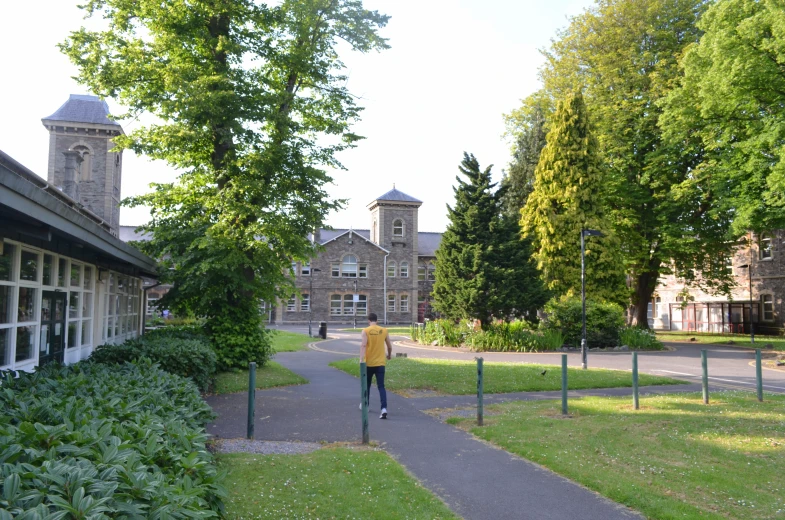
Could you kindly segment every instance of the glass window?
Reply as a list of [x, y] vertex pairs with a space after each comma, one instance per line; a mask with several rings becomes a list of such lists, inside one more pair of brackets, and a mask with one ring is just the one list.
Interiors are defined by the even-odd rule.
[[0, 281], [15, 281], [14, 265], [15, 257], [15, 246], [11, 244], [0, 242]]
[[19, 292], [18, 313], [17, 322], [23, 322], [34, 321], [36, 320], [34, 311], [35, 307], [36, 293], [37, 289], [23, 287], [19, 287]]
[[26, 326], [24, 327], [18, 327], [16, 332], [17, 336], [16, 341], [16, 350], [15, 361], [18, 363], [32, 359], [34, 356], [34, 344], [36, 333], [36, 326]]
[[116, 292], [115, 291], [115, 277], [114, 273], [110, 273], [109, 276], [109, 291], [112, 293]]
[[92, 290], [92, 268], [88, 266], [84, 266], [84, 273], [83, 288], [88, 291]]
[[76, 292], [69, 292], [69, 310], [68, 314], [69, 318], [79, 318], [79, 313], [80, 293]]
[[[0, 324], [4, 324], [11, 323], [13, 319], [12, 309], [13, 307], [13, 297], [14, 287], [8, 286], [0, 285]], [[0, 364], [2, 364], [2, 359], [0, 359]]]
[[107, 320], [107, 325], [105, 335], [106, 338], [111, 338], [115, 335], [113, 334], [114, 328], [114, 318], [110, 316]]
[[768, 259], [772, 258], [772, 243], [771, 236], [765, 233], [760, 235], [759, 243], [760, 257], [762, 259]]
[[356, 305], [356, 316], [367, 316], [367, 295], [359, 295], [359, 300]]
[[396, 262], [392, 261], [388, 263], [387, 270], [387, 276], [388, 278], [395, 277], [396, 273]]
[[82, 321], [81, 334], [81, 341], [80, 343], [82, 346], [90, 344], [91, 340], [91, 332], [92, 328], [91, 327], [92, 322], [93, 321], [89, 320]]
[[43, 269], [43, 285], [49, 286], [53, 285], [54, 281], [54, 257], [48, 254], [44, 254]]
[[340, 275], [340, 264], [338, 263], [332, 263], [331, 266], [331, 273], [332, 277], [339, 277]]
[[400, 277], [404, 278], [408, 278], [409, 274], [409, 271], [408, 262], [401, 262], [400, 267]]
[[393, 293], [388, 295], [387, 308], [388, 312], [395, 312], [396, 306], [396, 297]]
[[297, 262], [296, 261], [292, 261], [291, 264], [291, 270], [294, 276], [297, 276], [298, 272], [297, 266]]
[[78, 331], [79, 321], [70, 321], [68, 324], [68, 332], [67, 347], [69, 348], [74, 347], [78, 345]]
[[330, 315], [335, 316], [341, 315], [342, 311], [342, 300], [341, 295], [331, 295], [330, 300]]
[[73, 287], [81, 287], [81, 265], [79, 264], [72, 263], [70, 271], [70, 285]]
[[295, 295], [291, 296], [287, 302], [287, 311], [295, 311], [296, 309], [296, 300]]
[[57, 285], [59, 287], [66, 287], [66, 278], [67, 274], [66, 274], [68, 267], [68, 263], [66, 259], [60, 258], [58, 262], [58, 266]]
[[400, 219], [396, 219], [393, 223], [393, 236], [398, 237], [402, 237], [403, 235], [404, 225], [402, 220]]
[[403, 294], [401, 295], [400, 296], [400, 312], [408, 312], [409, 310], [409, 295], [407, 294]]
[[11, 363], [10, 357], [12, 348], [10, 343], [11, 333], [11, 328], [5, 328], [0, 330], [0, 366], [7, 365]]
[[344, 307], [344, 312], [343, 310], [344, 315], [354, 315], [354, 303], [352, 294], [346, 294], [343, 299]]
[[359, 278], [367, 278], [368, 276], [368, 268], [367, 264], [359, 264]]
[[418, 281], [426, 281], [426, 267], [423, 265], [418, 265]]
[[304, 294], [302, 295], [301, 296], [301, 301], [300, 310], [303, 311], [309, 311], [310, 309], [310, 295], [308, 294]]
[[435, 280], [435, 265], [431, 263], [429, 263], [427, 267], [427, 278], [430, 282], [431, 281]]
[[156, 302], [157, 302], [159, 298], [148, 297], [147, 302], [147, 307], [146, 312], [147, 316], [152, 316], [155, 311], [156, 313]]
[[357, 277], [357, 260], [356, 256], [352, 255], [346, 255], [343, 259], [341, 266], [341, 275], [344, 277]]
[[302, 263], [302, 267], [301, 272], [302, 276], [310, 276], [311, 272], [311, 270], [310, 265], [311, 265], [310, 261]]
[[27, 251], [23, 249], [21, 253], [20, 276], [20, 280], [34, 282], [38, 282], [38, 268], [39, 264], [38, 259], [38, 253]]
[[762, 295], [761, 298], [763, 314], [763, 320], [768, 321], [773, 321], [774, 319], [773, 296], [769, 294], [767, 295]]
[[81, 317], [86, 318], [91, 317], [92, 305], [92, 293], [82, 293], [82, 313]]

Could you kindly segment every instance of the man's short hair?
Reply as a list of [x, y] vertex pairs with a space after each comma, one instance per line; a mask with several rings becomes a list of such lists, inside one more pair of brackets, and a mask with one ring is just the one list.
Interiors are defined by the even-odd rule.
[[377, 314], [373, 313], [369, 313], [368, 316], [368, 321], [371, 322], [377, 322], [378, 320]]

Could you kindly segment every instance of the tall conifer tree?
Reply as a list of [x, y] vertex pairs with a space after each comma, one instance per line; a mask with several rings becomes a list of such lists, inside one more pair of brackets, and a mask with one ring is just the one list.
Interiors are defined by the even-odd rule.
[[630, 299], [625, 284], [624, 268], [619, 255], [619, 243], [611, 233], [603, 209], [603, 175], [598, 160], [596, 139], [591, 134], [586, 108], [581, 92], [569, 94], [564, 100], [558, 103], [535, 174], [534, 188], [521, 212], [521, 226], [524, 236], [532, 237], [535, 249], [534, 257], [547, 287], [558, 295], [580, 295], [581, 282], [580, 233], [582, 229], [600, 230], [607, 235], [602, 238], [587, 238], [586, 256], [587, 260], [587, 292], [590, 296], [624, 304]]
[[527, 199], [533, 189], [535, 172], [539, 160], [540, 154], [546, 143], [545, 115], [539, 106], [534, 106], [525, 116], [520, 133], [517, 137], [513, 149], [513, 157], [509, 167], [508, 175], [502, 180], [501, 185], [505, 190], [502, 199], [503, 208], [506, 214], [513, 219], [518, 220], [521, 208], [525, 205]]
[[465, 154], [459, 170], [469, 181], [456, 177], [458, 184], [454, 189], [456, 202], [453, 208], [448, 207], [450, 222], [437, 252], [436, 279], [434, 286], [434, 305], [444, 316], [454, 319], [479, 319], [484, 327], [495, 317], [521, 316], [530, 313], [543, 304], [546, 298], [534, 266], [529, 262], [530, 251], [528, 243], [520, 240], [515, 224], [501, 215], [501, 196], [504, 190], [493, 192], [495, 184], [491, 182], [491, 166], [482, 171], [474, 155]]

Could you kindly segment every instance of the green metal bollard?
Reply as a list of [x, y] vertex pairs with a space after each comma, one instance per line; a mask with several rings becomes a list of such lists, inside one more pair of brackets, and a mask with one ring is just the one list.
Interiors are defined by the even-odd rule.
[[367, 366], [365, 362], [360, 363], [361, 381], [362, 417], [362, 444], [369, 444], [369, 433], [368, 410], [368, 400], [367, 373]]
[[562, 377], [562, 414], [567, 416], [568, 412], [568, 387], [567, 354], [562, 354], [562, 369], [561, 373]]
[[757, 397], [759, 402], [763, 402], [763, 395], [762, 372], [761, 349], [756, 349], [756, 371], [757, 393]]
[[483, 426], [483, 358], [479, 357], [481, 358], [476, 358], [477, 362], [477, 422], [479, 426]]
[[255, 393], [256, 371], [256, 362], [249, 362], [249, 377], [248, 400], [248, 412], [247, 435], [247, 439], [254, 440], [254, 427], [255, 405]]
[[639, 410], [639, 394], [638, 361], [637, 352], [632, 352], [632, 372], [633, 394], [633, 406], [635, 410]]
[[702, 382], [703, 404], [709, 404], [708, 376], [707, 357], [707, 350], [703, 349], [701, 352], [702, 378]]

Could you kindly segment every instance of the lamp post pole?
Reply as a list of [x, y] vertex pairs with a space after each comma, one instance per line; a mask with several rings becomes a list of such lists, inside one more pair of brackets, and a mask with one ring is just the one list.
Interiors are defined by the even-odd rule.
[[748, 269], [750, 308], [749, 316], [750, 320], [750, 331], [751, 343], [755, 344], [754, 343], [754, 332], [753, 309], [753, 303], [752, 282], [751, 271], [752, 267], [752, 263], [739, 266], [737, 267], [741, 269], [745, 268]]
[[582, 311], [582, 332], [581, 347], [582, 369], [587, 369], [587, 353], [586, 310], [585, 277], [585, 236], [596, 236], [601, 237], [605, 235], [599, 230], [582, 229], [580, 238], [581, 252], [581, 289]]
[[357, 299], [357, 280], [354, 280], [353, 307], [353, 328], [355, 329], [357, 328], [356, 323], [356, 307], [359, 302]]
[[309, 279], [309, 312], [308, 329], [308, 333], [309, 337], [312, 337], [312, 308], [314, 300], [313, 295], [313, 278], [314, 274], [322, 271], [319, 269], [311, 268]]

